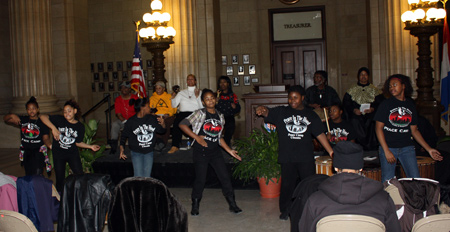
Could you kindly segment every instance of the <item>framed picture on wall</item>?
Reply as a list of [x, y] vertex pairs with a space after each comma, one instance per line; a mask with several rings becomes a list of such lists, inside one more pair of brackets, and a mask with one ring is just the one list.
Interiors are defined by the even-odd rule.
[[118, 72], [114, 72], [112, 73], [113, 81], [117, 81], [118, 79]]
[[148, 71], [147, 70], [143, 70], [143, 74], [144, 78], [147, 78], [148, 74]]
[[104, 92], [105, 89], [104, 84], [103, 82], [99, 82], [98, 85], [99, 88], [98, 89], [99, 92]]
[[252, 77], [251, 80], [252, 83], [258, 83], [259, 81], [260, 80], [256, 77]]
[[108, 72], [104, 72], [103, 75], [103, 80], [104, 82], [108, 82], [109, 80], [109, 73]]
[[116, 63], [117, 71], [122, 71], [123, 69], [123, 62], [121, 61], [117, 61]]
[[238, 55], [232, 55], [232, 64], [238, 64]]
[[95, 82], [98, 82], [99, 80], [99, 73], [94, 73], [93, 76]]
[[114, 91], [114, 82], [109, 82], [108, 85], [108, 90], [110, 91]]
[[148, 59], [150, 60], [146, 60], [147, 69], [148, 68], [152, 68], [152, 60]]
[[123, 71], [122, 74], [122, 80], [128, 80], [128, 71]]
[[107, 70], [109, 71], [113, 71], [113, 62], [107, 62]]
[[96, 84], [94, 83], [92, 83], [92, 92], [95, 92], [96, 90]]
[[250, 86], [250, 76], [244, 76], [244, 85], [248, 86], [249, 84]]
[[132, 61], [128, 61], [126, 62], [127, 68], [127, 69], [129, 72], [132, 68]]
[[243, 64], [249, 64], [249, 55], [248, 54], [244, 54], [243, 57]]
[[256, 74], [256, 66], [254, 65], [249, 65], [249, 73], [250, 75], [255, 74]]
[[227, 70], [226, 68], [227, 72], [227, 75], [233, 75], [233, 66], [227, 66]]
[[233, 86], [239, 86], [239, 78], [240, 77], [237, 76], [233, 77]]
[[224, 55], [222, 57], [222, 65], [227, 65], [228, 64], [227, 61], [227, 57], [228, 56]]
[[104, 70], [103, 63], [97, 63], [98, 72], [103, 72]]
[[242, 65], [243, 66], [238, 66], [238, 75], [244, 75], [244, 66]]
[[91, 72], [94, 72], [95, 70], [95, 64], [93, 63], [92, 62], [90, 66], [91, 68]]

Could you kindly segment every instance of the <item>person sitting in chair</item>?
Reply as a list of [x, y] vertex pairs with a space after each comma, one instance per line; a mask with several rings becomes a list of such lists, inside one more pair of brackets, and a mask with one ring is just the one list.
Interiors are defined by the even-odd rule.
[[364, 164], [363, 155], [363, 149], [361, 145], [347, 141], [341, 141], [334, 148], [333, 165], [337, 173], [320, 184], [319, 190], [309, 197], [305, 205], [299, 224], [299, 231], [307, 231], [312, 232], [316, 231], [316, 225], [319, 220], [327, 216], [339, 214], [352, 214], [363, 215], [373, 217], [381, 221], [385, 226], [387, 231], [401, 231], [394, 204], [388, 193], [384, 191], [383, 186], [380, 182], [364, 177], [361, 173]]

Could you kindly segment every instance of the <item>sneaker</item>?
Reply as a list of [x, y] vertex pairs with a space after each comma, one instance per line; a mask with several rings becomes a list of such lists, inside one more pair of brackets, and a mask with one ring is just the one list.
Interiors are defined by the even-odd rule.
[[168, 152], [168, 154], [172, 154], [179, 150], [180, 149], [174, 146], [172, 146], [172, 147]]

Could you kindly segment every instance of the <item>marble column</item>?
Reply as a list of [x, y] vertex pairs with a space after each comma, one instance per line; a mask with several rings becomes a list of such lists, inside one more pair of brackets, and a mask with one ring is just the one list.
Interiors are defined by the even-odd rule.
[[55, 84], [52, 72], [52, 48], [50, 0], [9, 0], [9, 9], [11, 33], [12, 67], [13, 96], [11, 113], [25, 114], [25, 104], [31, 96], [35, 96], [39, 104], [41, 113], [52, 113], [60, 110], [56, 103], [58, 100], [55, 95]]

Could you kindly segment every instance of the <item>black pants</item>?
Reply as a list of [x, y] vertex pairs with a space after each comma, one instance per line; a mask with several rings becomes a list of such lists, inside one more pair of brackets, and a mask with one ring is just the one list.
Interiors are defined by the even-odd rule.
[[45, 163], [45, 158], [43, 154], [44, 153], [39, 152], [40, 148], [37, 148], [33, 149], [24, 149], [23, 162], [25, 170], [25, 175], [42, 175], [44, 169]]
[[194, 184], [191, 197], [194, 198], [201, 199], [205, 184], [207, 175], [208, 165], [210, 164], [214, 170], [220, 182], [222, 187], [222, 191], [224, 196], [234, 196], [234, 191], [232, 187], [230, 175], [226, 167], [224, 158], [221, 151], [219, 147], [212, 151], [205, 151], [203, 147], [194, 146], [193, 155], [193, 161], [195, 169], [195, 177]]
[[292, 196], [297, 184], [302, 180], [307, 177], [315, 174], [315, 164], [313, 159], [309, 162], [287, 163], [281, 163], [281, 188], [280, 193], [279, 204], [280, 212], [286, 212], [292, 204]]
[[235, 120], [234, 116], [226, 116], [225, 118], [224, 135], [224, 139], [227, 145], [229, 145], [231, 148], [231, 140], [233, 135], [235, 131]]
[[179, 112], [176, 116], [176, 117], [173, 124], [172, 133], [172, 146], [178, 147], [179, 149], [182, 137], [182, 133], [183, 133], [179, 127], [179, 123], [185, 118], [191, 114], [193, 113], [191, 112]]
[[65, 173], [66, 163], [68, 163], [70, 168], [74, 174], [81, 174], [83, 173], [81, 161], [80, 157], [78, 153], [74, 154], [60, 153], [56, 153], [58, 154], [53, 153], [53, 157], [54, 167], [56, 178], [56, 186], [57, 191], [61, 193], [63, 191], [64, 187]]

